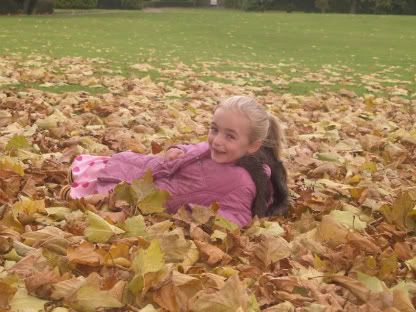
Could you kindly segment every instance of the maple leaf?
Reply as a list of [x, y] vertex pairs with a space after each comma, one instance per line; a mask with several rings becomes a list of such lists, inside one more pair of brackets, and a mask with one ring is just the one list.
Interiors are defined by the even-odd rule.
[[11, 152], [21, 149], [29, 148], [30, 146], [29, 142], [28, 141], [25, 136], [21, 135], [15, 135], [10, 139], [5, 148], [6, 151]]
[[82, 264], [92, 266], [97, 266], [101, 265], [104, 261], [103, 255], [97, 252], [93, 244], [85, 241], [78, 246], [68, 247], [67, 252], [67, 257], [70, 262]]
[[4, 157], [0, 157], [0, 169], [5, 170], [9, 170], [14, 172], [20, 175], [20, 176], [24, 176], [24, 167], [23, 165], [18, 159], [6, 156], [2, 156]]
[[136, 274], [129, 283], [128, 288], [132, 294], [136, 294], [140, 293], [144, 294], [152, 285], [157, 283], [164, 279], [167, 273], [163, 269], [165, 266], [165, 260], [159, 244], [157, 240], [152, 240], [149, 246], [146, 250], [140, 249], [138, 250], [134, 259], [131, 266]]
[[135, 207], [139, 208], [142, 214], [160, 213], [166, 210], [164, 206], [167, 200], [170, 196], [168, 192], [164, 190], [157, 190], [153, 183], [153, 178], [152, 173], [149, 169], [140, 179], [133, 180], [131, 184], [123, 183], [123, 182], [116, 186], [114, 193], [114, 198], [118, 200], [123, 200], [127, 202]]
[[117, 299], [110, 295], [108, 291], [100, 290], [90, 286], [86, 285], [81, 287], [76, 293], [70, 303], [73, 308], [79, 310], [87, 312], [95, 312], [99, 308], [118, 308], [123, 307], [123, 304], [117, 300]]
[[194, 277], [179, 272], [174, 270], [168, 279], [161, 288], [157, 289], [154, 293], [153, 297], [154, 301], [162, 307], [170, 311], [178, 311], [185, 308], [189, 310], [188, 304], [191, 298], [199, 291], [203, 288], [202, 284], [200, 280]]
[[200, 250], [201, 254], [203, 254], [206, 259], [207, 263], [210, 265], [215, 265], [220, 263], [225, 264], [229, 263], [232, 259], [231, 257], [219, 248], [214, 245], [208, 243], [203, 241], [200, 241], [196, 240], [195, 243], [199, 250]]
[[266, 267], [273, 263], [290, 256], [291, 252], [290, 246], [286, 240], [280, 237], [271, 237], [265, 236], [261, 241], [255, 250], [255, 254], [258, 258], [264, 265]]
[[105, 220], [101, 217], [91, 211], [87, 211], [87, 215], [89, 226], [85, 230], [85, 235], [89, 241], [94, 242], [99, 242], [103, 243], [108, 241], [113, 235], [121, 234], [125, 233], [125, 231], [115, 226], [110, 224]]
[[143, 275], [150, 272], [156, 272], [162, 269], [165, 263], [164, 256], [161, 250], [159, 242], [156, 240], [152, 240], [148, 248], [146, 249], [139, 249], [132, 263], [132, 269], [137, 273]]
[[239, 279], [238, 275], [234, 275], [227, 280], [222, 288], [216, 292], [212, 293], [205, 293], [197, 294], [195, 302], [192, 303], [191, 307], [191, 311], [196, 312], [201, 312], [216, 311], [220, 312], [237, 311], [247, 311], [250, 298], [249, 297], [243, 285]]
[[416, 228], [416, 220], [412, 219], [411, 215], [416, 205], [416, 197], [411, 194], [407, 192], [402, 192], [404, 193], [400, 193], [396, 200], [394, 202], [392, 206], [382, 206], [381, 210], [389, 222], [396, 224], [399, 228], [404, 230], [407, 229], [411, 230]]
[[160, 213], [164, 211], [165, 209], [165, 204], [167, 200], [170, 196], [169, 192], [168, 192], [164, 190], [157, 190], [159, 191], [155, 191], [148, 195], [138, 202], [138, 207], [143, 214]]
[[0, 309], [4, 309], [4, 310], [8, 309], [9, 305], [9, 303], [15, 294], [17, 290], [17, 289], [10, 280], [2, 279], [0, 281]]
[[16, 218], [23, 224], [29, 223], [33, 221], [37, 214], [45, 213], [46, 214], [47, 212], [45, 208], [45, 204], [44, 200], [33, 200], [29, 198], [25, 198], [15, 203], [12, 207], [12, 212], [15, 218]]
[[36, 297], [29, 295], [25, 288], [18, 288], [17, 292], [16, 293], [10, 302], [10, 307], [11, 311], [24, 311], [33, 312], [44, 311], [45, 305], [48, 301], [46, 300], [42, 300]]
[[128, 237], [147, 236], [145, 221], [143, 217], [144, 216], [139, 215], [138, 216], [134, 216], [126, 219], [122, 225], [121, 226], [125, 231], [124, 235]]

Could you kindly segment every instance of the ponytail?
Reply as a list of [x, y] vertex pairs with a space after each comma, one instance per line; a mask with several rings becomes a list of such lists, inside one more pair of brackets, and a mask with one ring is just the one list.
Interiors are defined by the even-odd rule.
[[283, 131], [281, 127], [279, 121], [278, 123], [277, 118], [270, 114], [268, 114], [269, 126], [269, 127], [266, 139], [264, 141], [263, 146], [269, 147], [273, 149], [273, 153], [276, 159], [279, 160], [281, 159], [281, 156], [284, 139]]
[[[237, 164], [247, 170], [256, 186], [256, 196], [252, 204], [252, 214], [261, 217], [286, 214], [288, 210], [288, 201], [287, 172], [281, 160], [282, 148], [284, 140], [283, 132], [277, 118], [269, 114], [268, 118], [269, 122], [269, 127], [266, 138], [261, 147], [255, 154], [242, 157]], [[264, 170], [264, 163], [271, 169], [270, 181]], [[271, 189], [270, 187], [269, 180], [271, 183]]]
[[[267, 164], [271, 170], [270, 180], [272, 185], [272, 201], [268, 207], [265, 216], [282, 215], [287, 213], [288, 207], [288, 197], [287, 176], [287, 172], [281, 160], [282, 149], [284, 140], [284, 136], [282, 128], [276, 117], [269, 114], [269, 130], [266, 139], [259, 152], [259, 156], [263, 163]], [[266, 197], [271, 195], [266, 193]], [[258, 190], [258, 192], [262, 192], [262, 190]]]

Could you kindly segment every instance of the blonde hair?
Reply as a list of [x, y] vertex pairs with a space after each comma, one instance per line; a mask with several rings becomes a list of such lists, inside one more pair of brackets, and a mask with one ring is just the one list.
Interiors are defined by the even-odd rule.
[[233, 96], [226, 99], [219, 104], [218, 108], [229, 110], [235, 110], [245, 115], [250, 121], [252, 127], [249, 140], [252, 143], [258, 140], [262, 140], [262, 146], [272, 148], [274, 154], [277, 159], [280, 159], [281, 155], [283, 136], [283, 132], [277, 119], [277, 118], [268, 113], [263, 107], [257, 104], [255, 98], [247, 96]]

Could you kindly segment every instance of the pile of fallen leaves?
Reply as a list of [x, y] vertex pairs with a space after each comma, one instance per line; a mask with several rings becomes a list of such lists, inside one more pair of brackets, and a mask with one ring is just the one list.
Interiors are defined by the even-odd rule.
[[[274, 93], [268, 88], [201, 81], [188, 66], [171, 73], [173, 84], [146, 78], [129, 78], [120, 76], [96, 77], [92, 63], [78, 59], [50, 60], [50, 69], [57, 63], [64, 68], [62, 73], [39, 69], [7, 61], [0, 81], [54, 83], [99, 83], [108, 85], [110, 92], [96, 95], [80, 92], [58, 94], [32, 89], [20, 91], [10, 88], [0, 92], [0, 310], [26, 311], [189, 311], [415, 311], [416, 295], [416, 132], [416, 100], [397, 93], [383, 97], [372, 95], [360, 97], [350, 90], [306, 96]], [[120, 184], [111, 195], [68, 201], [60, 199], [59, 192], [67, 182], [67, 171], [73, 158], [82, 153], [106, 155], [125, 150], [157, 154], [174, 142], [196, 142], [204, 140], [214, 105], [220, 98], [236, 94], [255, 94], [260, 103], [281, 119], [287, 130], [285, 163], [290, 174], [291, 205], [289, 218], [255, 219], [248, 228], [242, 229], [216, 215], [217, 207], [184, 206], [175, 216], [163, 212], [164, 193], [153, 187], [151, 175], [147, 175], [131, 184]], [[136, 70], [147, 70], [142, 63]]]

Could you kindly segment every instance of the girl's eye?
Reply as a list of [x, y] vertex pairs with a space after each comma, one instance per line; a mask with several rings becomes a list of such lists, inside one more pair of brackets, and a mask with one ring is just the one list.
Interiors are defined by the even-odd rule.
[[229, 134], [228, 135], [227, 133], [226, 138], [230, 140], [234, 140], [235, 138], [233, 135]]
[[216, 133], [218, 132], [218, 129], [214, 127], [211, 127], [210, 130], [211, 132]]

